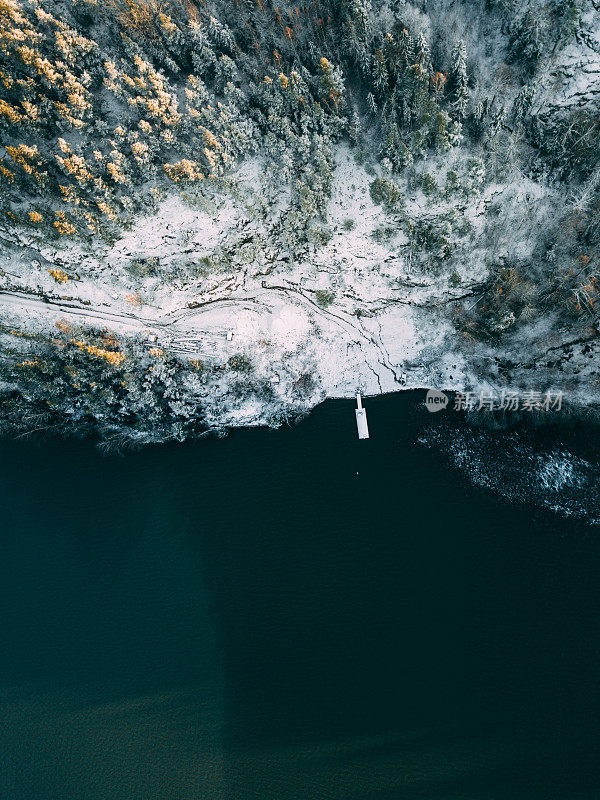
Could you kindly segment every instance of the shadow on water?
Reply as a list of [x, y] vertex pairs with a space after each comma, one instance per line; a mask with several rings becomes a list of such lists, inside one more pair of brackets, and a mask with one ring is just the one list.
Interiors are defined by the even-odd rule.
[[[278, 431], [240, 430], [225, 439], [151, 449], [124, 458], [103, 457], [87, 443], [0, 444], [0, 496], [3, 512], [0, 563], [1, 620], [0, 703], [2, 710], [0, 796], [17, 800], [122, 798], [268, 800], [439, 798], [598, 798], [597, 770], [600, 645], [600, 547], [595, 529], [527, 502], [527, 491], [513, 504], [448, 460], [449, 447], [431, 446], [433, 428], [444, 443], [459, 441], [461, 425], [427, 416], [412, 392], [368, 401], [370, 441], [357, 441], [352, 402], [327, 402], [299, 425]], [[492, 432], [488, 468], [494, 468], [504, 433]]]

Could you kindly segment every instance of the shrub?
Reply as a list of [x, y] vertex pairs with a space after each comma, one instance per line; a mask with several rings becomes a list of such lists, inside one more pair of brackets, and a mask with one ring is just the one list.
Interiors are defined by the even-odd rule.
[[237, 372], [249, 372], [253, 369], [253, 365], [249, 357], [244, 354], [239, 353], [231, 356], [228, 360], [228, 364], [230, 368]]
[[325, 307], [331, 304], [335, 298], [335, 295], [331, 291], [327, 290], [315, 290], [315, 297], [316, 301], [320, 306]]
[[426, 195], [432, 195], [438, 190], [438, 186], [436, 181], [434, 177], [429, 173], [425, 173], [422, 178], [421, 183], [423, 191]]
[[325, 246], [329, 243], [333, 235], [330, 229], [324, 226], [320, 226], [312, 229], [310, 234], [313, 242], [318, 245]]
[[374, 203], [383, 205], [391, 210], [399, 210], [401, 207], [401, 194], [399, 189], [392, 181], [379, 177], [371, 183], [369, 188], [371, 197]]
[[394, 235], [396, 231], [393, 227], [389, 226], [379, 226], [372, 232], [371, 236], [373, 240], [379, 243], [383, 243], [389, 241]]

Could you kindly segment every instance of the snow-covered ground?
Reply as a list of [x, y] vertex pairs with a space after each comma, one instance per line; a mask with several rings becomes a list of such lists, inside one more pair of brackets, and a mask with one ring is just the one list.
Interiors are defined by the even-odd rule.
[[[298, 381], [309, 374], [313, 388], [303, 396], [307, 407], [326, 397], [350, 397], [359, 389], [366, 395], [417, 387], [461, 389], [506, 385], [494, 365], [495, 356], [480, 345], [466, 358], [463, 344], [450, 322], [447, 305], [455, 298], [469, 297], [486, 275], [485, 261], [474, 247], [467, 248], [459, 267], [460, 285], [451, 285], [448, 270], [425, 272], [413, 269], [409, 241], [398, 222], [370, 198], [369, 185], [373, 178], [345, 146], [339, 148], [327, 212], [328, 242], [293, 255], [286, 251], [259, 214], [254, 212], [264, 194], [259, 163], [246, 163], [237, 174], [237, 193], [205, 197], [174, 194], [163, 199], [156, 212], [139, 220], [111, 246], [87, 251], [77, 244], [54, 247], [24, 240], [3, 263], [4, 273], [0, 279], [0, 313], [5, 324], [51, 336], [58, 321], [114, 330], [119, 336], [140, 336], [185, 358], [223, 366], [232, 356], [243, 354], [251, 361], [255, 373], [270, 384], [282, 402], [293, 395]], [[475, 232], [481, 225], [485, 203], [503, 197], [508, 221], [512, 211], [529, 202], [541, 215], [549, 191], [525, 179], [504, 199], [502, 188], [492, 184], [463, 207], [464, 217]], [[268, 418], [268, 407], [254, 398], [231, 409], [215, 408], [215, 421], [227, 425], [260, 423]], [[431, 218], [447, 207], [433, 207], [420, 189], [406, 193], [406, 215]], [[526, 234], [515, 236], [514, 225], [497, 245], [524, 255], [532, 240]], [[548, 390], [549, 376], [524, 372], [513, 377], [524, 387]], [[70, 279], [59, 286], [49, 270], [62, 269]], [[268, 219], [272, 222], [282, 207], [278, 199]]]
[[[419, 314], [393, 282], [404, 274], [402, 258], [371, 240], [373, 229], [385, 221], [381, 208], [373, 204], [368, 191], [370, 177], [356, 165], [346, 149], [340, 151], [329, 211], [334, 234], [328, 245], [305, 253], [305, 259], [292, 263], [270, 241], [264, 228], [229, 197], [219, 198], [212, 214], [174, 195], [163, 200], [156, 213], [140, 220], [109, 249], [87, 253], [76, 245], [58, 249], [44, 247], [38, 259], [14, 263], [4, 276], [0, 304], [4, 321], [49, 333], [60, 319], [96, 327], [108, 326], [121, 336], [144, 334], [183, 356], [223, 363], [234, 354], [248, 354], [256, 371], [272, 380], [282, 393], [290, 389], [285, 376], [311, 371], [319, 387], [319, 396], [350, 396], [360, 387], [367, 395], [395, 389], [408, 360], [417, 359], [424, 348], [439, 343], [444, 331], [427, 325], [436, 335], [420, 333]], [[237, 177], [249, 197], [260, 192], [256, 170], [244, 170]], [[152, 260], [158, 265], [153, 275], [138, 279], [131, 271], [132, 261]], [[59, 287], [48, 270], [59, 266], [73, 279]], [[424, 373], [410, 370], [408, 385], [421, 385]], [[342, 227], [346, 219], [357, 220], [356, 228], [349, 232]], [[430, 287], [408, 291], [426, 298], [430, 295]], [[229, 253], [229, 263], [222, 265], [223, 252]], [[319, 292], [332, 293], [324, 301]]]

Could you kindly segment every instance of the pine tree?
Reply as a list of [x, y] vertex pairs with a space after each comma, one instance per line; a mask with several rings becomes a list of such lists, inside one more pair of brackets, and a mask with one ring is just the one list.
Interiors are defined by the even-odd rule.
[[530, 8], [517, 23], [510, 36], [508, 61], [517, 62], [523, 65], [531, 76], [535, 73], [539, 64], [543, 51], [541, 24], [537, 10]]
[[431, 54], [429, 44], [423, 34], [419, 33], [415, 47], [415, 56], [416, 62], [425, 72], [429, 73], [432, 71]]
[[513, 107], [513, 117], [515, 122], [520, 122], [526, 117], [533, 103], [537, 89], [537, 85], [534, 83], [524, 85], [515, 99]]
[[460, 120], [464, 119], [468, 103], [468, 82], [466, 66], [466, 48], [463, 40], [460, 40], [454, 50], [452, 56], [452, 62], [449, 75], [451, 106], [454, 115]]
[[494, 136], [498, 133], [504, 122], [506, 118], [506, 106], [503, 104], [497, 112], [493, 115], [492, 120], [490, 126], [490, 135]]
[[559, 41], [564, 45], [568, 44], [574, 36], [578, 25], [580, 12], [575, 0], [554, 0], [554, 13], [557, 18]]
[[357, 111], [354, 106], [349, 126], [349, 135], [350, 139], [353, 144], [357, 144], [359, 140], [360, 124], [360, 119]]
[[373, 58], [373, 78], [376, 90], [379, 96], [385, 96], [389, 83], [389, 79], [385, 56], [384, 55], [381, 49], [377, 49]]
[[415, 63], [415, 44], [413, 39], [405, 28], [403, 28], [398, 37], [398, 47], [399, 59], [404, 69]]
[[359, 66], [364, 75], [368, 74], [370, 63], [371, 40], [372, 36], [371, 27], [372, 11], [369, 0], [343, 0], [342, 5], [344, 22], [342, 27], [345, 32], [343, 40], [345, 49]]
[[486, 98], [476, 105], [469, 117], [468, 124], [469, 133], [474, 141], [478, 141], [483, 137], [486, 127], [486, 120], [489, 125], [490, 99]]

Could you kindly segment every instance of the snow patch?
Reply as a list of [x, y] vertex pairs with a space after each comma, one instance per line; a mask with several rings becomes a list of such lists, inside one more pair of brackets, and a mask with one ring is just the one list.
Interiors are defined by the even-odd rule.
[[170, 263], [181, 258], [182, 252], [200, 257], [210, 254], [220, 243], [231, 227], [236, 217], [232, 201], [228, 198], [213, 216], [184, 202], [180, 196], [173, 195], [162, 201], [156, 213], [137, 220], [131, 230], [126, 232], [105, 255], [109, 263], [129, 261], [133, 258], [137, 259], [159, 257], [161, 264]]

